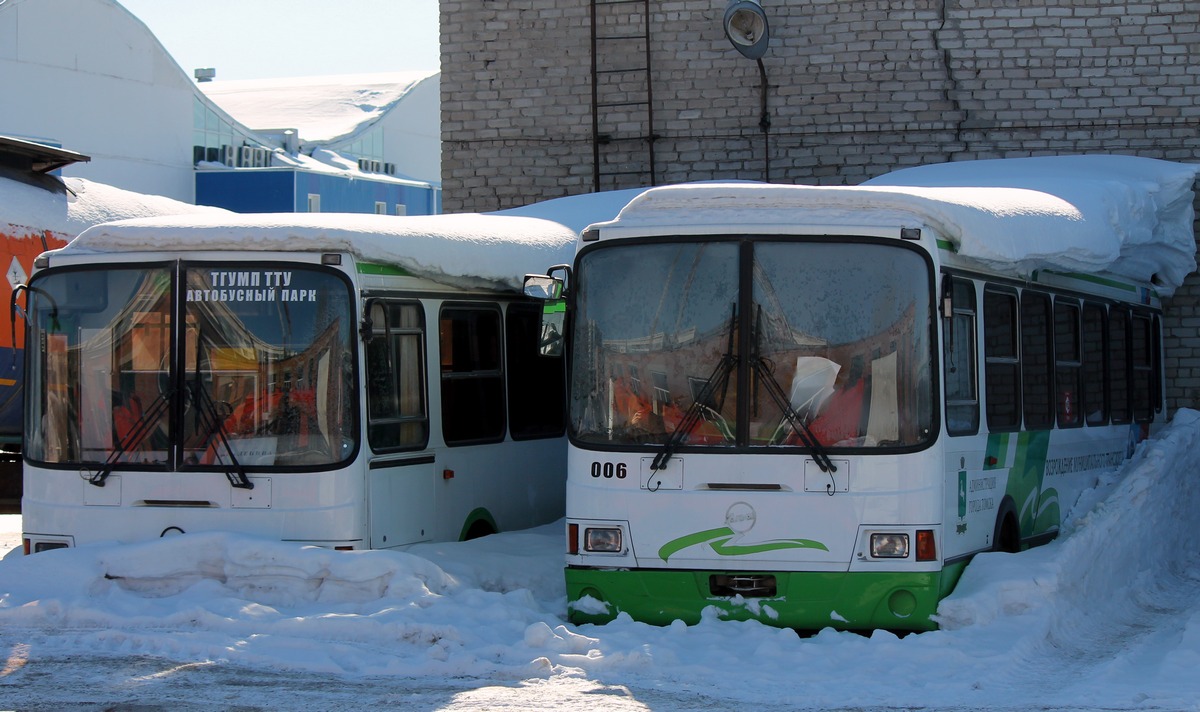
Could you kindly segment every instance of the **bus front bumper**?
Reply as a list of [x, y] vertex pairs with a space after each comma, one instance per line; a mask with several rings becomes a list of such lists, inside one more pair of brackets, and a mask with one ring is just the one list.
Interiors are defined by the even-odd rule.
[[[938, 628], [932, 619], [939, 600], [951, 590], [964, 565], [960, 564], [935, 572], [749, 572], [566, 568], [569, 621], [575, 624], [606, 623], [624, 612], [637, 621], [664, 626], [678, 619], [691, 626], [707, 616], [730, 620], [757, 620], [767, 625], [813, 631], [828, 627], [850, 630], [883, 629], [901, 631], [924, 631]], [[732, 593], [728, 583], [733, 577], [741, 582], [764, 582], [761, 589], [744, 594]]]

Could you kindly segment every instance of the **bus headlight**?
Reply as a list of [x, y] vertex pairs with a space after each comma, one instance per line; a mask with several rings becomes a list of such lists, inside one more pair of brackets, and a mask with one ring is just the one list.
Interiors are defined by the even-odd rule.
[[909, 550], [909, 538], [907, 533], [877, 533], [870, 536], [871, 556], [875, 558], [907, 558]]
[[619, 553], [622, 549], [622, 531], [618, 528], [586, 528], [584, 535], [584, 550], [590, 552], [596, 552]]

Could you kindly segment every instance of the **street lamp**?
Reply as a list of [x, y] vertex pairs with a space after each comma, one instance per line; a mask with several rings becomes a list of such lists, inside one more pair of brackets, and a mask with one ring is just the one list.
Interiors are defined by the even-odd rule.
[[725, 34], [735, 49], [744, 56], [757, 62], [760, 78], [761, 115], [759, 125], [764, 137], [764, 181], [770, 182], [770, 158], [769, 139], [770, 117], [767, 107], [767, 93], [768, 83], [764, 64], [761, 58], [766, 52], [769, 40], [769, 27], [766, 16], [757, 0], [730, 0], [724, 13], [723, 24]]
[[728, 3], [724, 16], [723, 24], [726, 35], [737, 50], [748, 58], [758, 60], [765, 54], [769, 40], [769, 29], [766, 16], [757, 0], [732, 0]]

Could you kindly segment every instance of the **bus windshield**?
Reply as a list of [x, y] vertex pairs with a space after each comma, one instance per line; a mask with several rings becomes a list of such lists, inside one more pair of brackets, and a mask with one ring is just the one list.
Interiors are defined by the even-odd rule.
[[28, 288], [30, 343], [27, 386], [35, 396], [28, 399], [25, 448], [29, 460], [54, 464], [178, 470], [260, 470], [270, 467], [323, 469], [351, 457], [356, 435], [350, 284], [335, 271], [310, 265], [257, 263], [241, 268], [227, 264], [171, 263], [131, 267], [61, 269], [38, 274]]
[[926, 255], [906, 245], [880, 241], [853, 241], [708, 238], [704, 240], [602, 243], [581, 254], [576, 275], [576, 303], [570, 408], [572, 437], [580, 443], [729, 448], [737, 447], [911, 448], [930, 443], [934, 433], [931, 266]]

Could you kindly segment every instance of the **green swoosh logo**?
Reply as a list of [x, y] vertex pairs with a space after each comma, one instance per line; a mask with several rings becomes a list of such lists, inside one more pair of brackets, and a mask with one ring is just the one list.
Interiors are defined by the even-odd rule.
[[806, 539], [784, 539], [743, 545], [727, 543], [735, 537], [735, 532], [727, 527], [720, 527], [683, 536], [666, 543], [659, 549], [659, 557], [666, 562], [673, 554], [691, 546], [708, 543], [716, 554], [723, 556], [738, 556], [790, 549], [813, 549], [828, 551], [827, 547], [818, 541]]
[[659, 549], [659, 557], [665, 561], [672, 555], [685, 548], [723, 537], [727, 540], [735, 534], [728, 526], [715, 529], [707, 530], [683, 536], [666, 543]]

